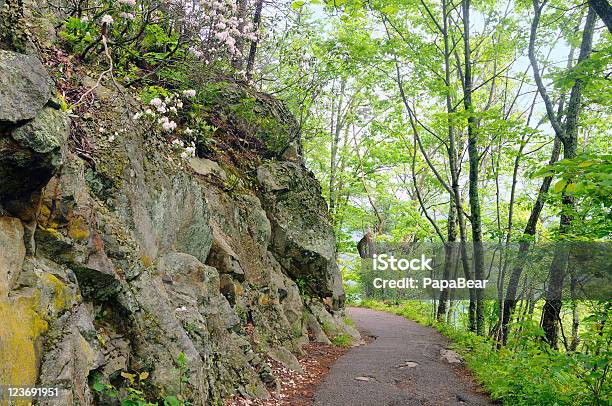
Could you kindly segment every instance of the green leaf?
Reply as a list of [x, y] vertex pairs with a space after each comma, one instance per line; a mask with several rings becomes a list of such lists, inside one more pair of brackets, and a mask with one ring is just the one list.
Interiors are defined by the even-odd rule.
[[304, 7], [305, 1], [299, 0], [292, 3], [292, 8], [297, 9]]
[[553, 191], [556, 193], [560, 193], [564, 188], [566, 184], [566, 181], [564, 180], [559, 180], [554, 186]]
[[93, 385], [93, 389], [97, 392], [103, 392], [105, 388], [105, 385], [99, 382], [97, 382]]
[[174, 396], [168, 396], [164, 398], [164, 406], [181, 406], [181, 402]]

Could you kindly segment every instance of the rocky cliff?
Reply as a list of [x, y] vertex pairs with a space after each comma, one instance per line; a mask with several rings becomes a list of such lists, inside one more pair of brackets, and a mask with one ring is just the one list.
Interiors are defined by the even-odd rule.
[[[138, 120], [143, 104], [112, 83], [94, 87], [87, 110], [69, 116], [54, 98], [55, 88], [38, 56], [0, 50], [0, 366], [0, 385], [44, 385], [64, 387], [60, 398], [38, 404], [84, 405], [116, 403], [106, 390], [125, 391], [136, 386], [152, 402], [169, 395], [185, 398], [195, 405], [214, 404], [233, 394], [265, 398], [276, 384], [267, 362], [270, 358], [296, 368], [295, 356], [309, 339], [325, 342], [346, 333], [357, 339], [359, 334], [342, 322], [343, 290], [335, 256], [335, 239], [319, 184], [303, 163], [299, 134], [293, 119], [279, 101], [230, 80], [217, 80], [208, 104], [206, 120], [215, 127], [216, 148], [198, 144], [197, 157], [182, 159], [157, 124]], [[248, 99], [247, 114], [237, 114], [233, 106]]]

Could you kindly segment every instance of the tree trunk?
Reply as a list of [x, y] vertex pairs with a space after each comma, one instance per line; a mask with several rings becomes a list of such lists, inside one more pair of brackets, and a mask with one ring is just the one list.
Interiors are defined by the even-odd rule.
[[572, 320], [571, 341], [569, 347], [569, 351], [575, 352], [580, 342], [579, 333], [580, 320], [578, 306], [578, 302], [576, 299], [576, 292], [578, 281], [576, 277], [576, 272], [574, 268], [570, 270], [571, 279], [571, 283], [570, 292], [572, 304]]
[[[507, 343], [508, 326], [513, 312], [516, 305], [516, 295], [519, 282], [530, 246], [530, 242], [525, 239], [519, 242], [519, 249], [517, 261], [509, 278], [507, 290], [502, 313], [501, 333], [503, 344]], [[545, 177], [541, 185], [534, 205], [531, 211], [530, 216], [523, 232], [523, 236], [530, 237], [535, 235], [537, 223], [538, 222], [545, 203], [545, 199], [552, 181], [552, 176]], [[554, 164], [559, 158], [561, 144], [558, 138], [555, 138], [550, 160], [548, 164]]]
[[[484, 278], [484, 256], [482, 240], [481, 217], [481, 211], [479, 199], [479, 168], [480, 158], [478, 150], [478, 138], [476, 126], [476, 120], [474, 116], [474, 107], [472, 101], [472, 85], [470, 35], [470, 0], [463, 0], [462, 4], [463, 10], [464, 66], [464, 107], [468, 115], [468, 124], [467, 128], [468, 134], [469, 178], [469, 196], [471, 223], [473, 250], [474, 276], [476, 280]], [[482, 290], [477, 289], [475, 292], [476, 306], [476, 333], [481, 336], [484, 332], [484, 304], [482, 300]]]
[[[244, 39], [239, 35], [236, 41], [236, 47], [238, 50], [238, 54], [233, 56], [232, 63], [233, 68], [238, 71], [242, 69], [244, 65]], [[239, 24], [238, 29], [242, 32], [245, 25], [247, 10], [248, 0], [237, 0], [236, 4], [237, 14], [238, 18], [243, 20]]]
[[[451, 176], [451, 184], [449, 195], [451, 200], [450, 204], [454, 206], [454, 212], [456, 223], [459, 227], [460, 243], [460, 256], [462, 263], [465, 279], [471, 279], [471, 273], [468, 261], [466, 246], [466, 241], [465, 218], [463, 214], [462, 201], [459, 184], [459, 159], [457, 151], [455, 129], [451, 124], [449, 116], [447, 126], [449, 145], [448, 149], [449, 165]], [[446, 96], [446, 105], [447, 115], [454, 113], [454, 109], [451, 92], [451, 66], [450, 61], [452, 52], [450, 48], [448, 26], [449, 28], [448, 9], [448, 5], [447, 0], [442, 0], [442, 18], [444, 49], [445, 74]], [[473, 295], [473, 290], [470, 290], [470, 301], [468, 313], [468, 327], [471, 331], [475, 331], [475, 312], [476, 306]]]
[[[527, 255], [530, 250], [528, 241], [520, 241], [519, 245], [518, 260], [513, 269], [503, 305], [501, 325], [501, 341], [504, 345], [507, 343], [508, 325], [510, 321], [516, 305], [516, 293]], [[550, 176], [544, 178], [541, 185], [535, 202], [522, 235], [528, 240], [535, 236], [537, 224], [545, 203], [545, 198], [548, 193], [553, 178]], [[560, 154], [561, 143], [559, 138], [555, 136], [552, 152], [548, 164], [551, 165], [557, 162]], [[564, 92], [560, 98], [557, 108], [556, 120], [560, 120], [562, 116], [566, 95]], [[572, 66], [575, 48], [572, 46], [568, 56], [567, 69], [569, 70]], [[515, 172], [512, 179], [516, 179], [516, 171], [520, 157], [518, 155], [515, 162]], [[516, 185], [513, 181], [513, 190]]]
[[[251, 81], [253, 76], [255, 60], [259, 39], [258, 37], [257, 39], [251, 42], [247, 62], [246, 75], [247, 81]], [[255, 32], [259, 32], [261, 22], [261, 18], [264, 0], [258, 0], [255, 11], [253, 19], [253, 25]]]
[[[561, 305], [561, 294], [563, 287], [563, 281], [568, 264], [568, 246], [562, 244], [556, 249], [549, 273], [549, 283], [546, 295], [546, 300], [543, 308], [542, 323], [546, 340], [553, 348], [557, 348], [558, 333]], [[578, 122], [581, 106], [583, 83], [582, 79], [578, 77], [571, 90], [566, 119], [561, 141], [564, 148], [564, 159], [571, 159], [576, 157], [578, 133]], [[592, 50], [592, 42], [596, 17], [595, 10], [590, 6], [583, 32], [578, 64], [588, 59]], [[560, 221], [560, 231], [562, 235], [567, 233], [571, 225], [574, 208], [574, 197], [564, 191], [562, 197], [562, 209]]]
[[[329, 186], [329, 210], [332, 217], [332, 222], [335, 223], [336, 195], [336, 182], [337, 184], [336, 176], [338, 163], [337, 160], [338, 147], [340, 140], [340, 134], [342, 130], [344, 122], [343, 118], [341, 117], [343, 101], [346, 85], [346, 78], [341, 80], [339, 97], [336, 112], [335, 124], [332, 116], [332, 125], [330, 129], [331, 135], [330, 171]], [[332, 109], [331, 113], [334, 114], [334, 110]]]
[[612, 7], [607, 0], [588, 0], [590, 7], [594, 9], [605, 24], [612, 35]]
[[[456, 240], [457, 233], [456, 230], [456, 208], [452, 202], [449, 206], [448, 225], [447, 241], [445, 244], [445, 261], [443, 273], [443, 279], [447, 280], [451, 280], [451, 271], [455, 266]], [[437, 320], [441, 322], [444, 321], [447, 309], [447, 303], [449, 299], [449, 289], [446, 288], [441, 291], [437, 311]]]

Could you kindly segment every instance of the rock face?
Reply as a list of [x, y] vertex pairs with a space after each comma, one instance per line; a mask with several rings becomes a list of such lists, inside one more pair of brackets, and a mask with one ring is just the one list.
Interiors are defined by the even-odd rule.
[[50, 107], [45, 107], [51, 95], [51, 81], [42, 64], [36, 57], [13, 52], [0, 50], [0, 204], [13, 213], [32, 218], [33, 214], [24, 214], [34, 209], [32, 199], [36, 199], [36, 195], [60, 167], [63, 159], [62, 148], [66, 145], [69, 129], [68, 119], [64, 114]]
[[[48, 77], [40, 77], [37, 61], [29, 60], [18, 67], [4, 51], [2, 66], [10, 66], [12, 76], [1, 84], [0, 193], [0, 318], [7, 327], [0, 330], [0, 385], [62, 385], [61, 400], [43, 404], [92, 405], [113, 402], [98, 384], [113, 385], [124, 398], [128, 387], [140, 388], [151, 402], [173, 394], [197, 405], [216, 404], [232, 394], [265, 398], [275, 379], [270, 376], [269, 357], [297, 370], [296, 356], [310, 336], [324, 343], [343, 333], [359, 339], [358, 334], [341, 320], [344, 296], [335, 257], [335, 240], [319, 184], [303, 164], [298, 134], [289, 115], [278, 101], [257, 92], [253, 111], [281, 121], [272, 133], [243, 117], [234, 117], [221, 105], [215, 120], [225, 120], [227, 132], [261, 140], [248, 165], [227, 167], [225, 156], [211, 154], [190, 162], [169, 158], [173, 149], [155, 126], [136, 123], [131, 119], [139, 104], [119, 96], [110, 88], [96, 89], [99, 106], [93, 119], [78, 118], [73, 123], [95, 148], [91, 152], [92, 161], [85, 161], [70, 152], [66, 144], [70, 129], [66, 115], [47, 106], [49, 96]], [[253, 90], [231, 82], [225, 91], [253, 101]], [[15, 97], [19, 106], [5, 106], [5, 97]]]
[[268, 162], [257, 168], [257, 178], [261, 186], [262, 201], [270, 219], [273, 237], [270, 245], [271, 250], [283, 268], [293, 279], [299, 281], [309, 292], [323, 299], [331, 297], [335, 310], [344, 306], [344, 294], [339, 270], [336, 263], [335, 238], [325, 202], [321, 198], [321, 187], [312, 174], [308, 172], [298, 163], [286, 162]]
[[45, 69], [40, 61], [36, 56], [20, 54], [15, 52], [0, 50], [0, 122], [16, 123], [21, 121], [33, 119], [51, 97], [51, 81]]

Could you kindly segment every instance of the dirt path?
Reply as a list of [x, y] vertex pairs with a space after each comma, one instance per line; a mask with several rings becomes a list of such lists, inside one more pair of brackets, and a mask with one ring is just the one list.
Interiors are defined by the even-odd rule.
[[423, 326], [399, 316], [367, 309], [349, 308], [348, 314], [364, 334], [368, 334], [377, 338], [370, 344], [352, 349], [337, 361], [315, 394], [314, 405], [382, 406], [419, 405], [490, 405], [494, 404], [471, 379], [465, 368], [458, 364], [451, 364], [441, 356], [441, 352], [449, 347], [450, 341], [431, 328]]

